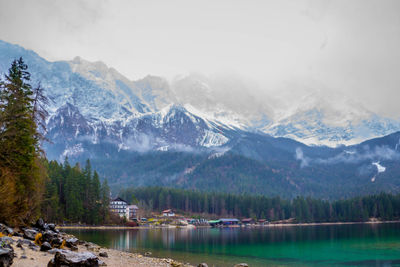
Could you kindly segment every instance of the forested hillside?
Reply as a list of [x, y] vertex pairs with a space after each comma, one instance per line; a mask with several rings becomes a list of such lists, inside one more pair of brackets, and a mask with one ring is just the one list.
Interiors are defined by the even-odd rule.
[[[400, 192], [400, 180], [398, 179], [400, 171], [400, 162], [397, 158], [399, 153], [386, 148], [390, 145], [382, 145], [383, 155], [394, 156], [380, 161], [374, 159], [373, 150], [364, 154], [347, 154], [347, 150], [354, 151], [363, 149], [361, 145], [354, 148], [350, 147], [337, 148], [343, 151], [329, 158], [313, 158], [304, 153], [305, 160], [309, 164], [303, 166], [302, 160], [296, 160], [295, 155], [287, 159], [272, 154], [265, 159], [257, 159], [244, 156], [232, 151], [221, 154], [178, 152], [159, 152], [138, 153], [120, 152], [115, 157], [112, 153], [108, 159], [91, 158], [92, 165], [102, 177], [107, 177], [113, 193], [117, 193], [122, 188], [129, 186], [164, 186], [191, 189], [239, 194], [245, 193], [260, 194], [272, 197], [277, 196], [285, 198], [293, 198], [297, 196], [306, 196], [331, 200], [385, 192], [395, 194]], [[384, 172], [378, 172], [375, 164], [379, 163], [386, 168]], [[325, 148], [316, 148], [313, 153], [317, 150], [332, 150]], [[394, 133], [393, 137], [399, 137], [400, 133]], [[79, 163], [86, 159], [80, 158]], [[271, 153], [267, 149], [265, 153]]]
[[285, 220], [293, 217], [297, 222], [353, 222], [368, 221], [371, 217], [383, 220], [389, 220], [400, 219], [400, 194], [394, 195], [382, 193], [377, 195], [353, 198], [345, 200], [327, 201], [310, 198], [298, 197], [291, 200], [283, 199], [279, 197], [270, 197], [249, 195], [249, 194], [240, 195], [221, 193], [209, 193], [187, 190], [157, 187], [123, 189], [120, 194], [123, 198], [129, 201], [137, 201], [143, 208], [160, 211], [169, 208], [173, 208], [180, 212], [190, 214], [194, 214], [211, 217], [225, 217], [230, 216], [243, 218], [266, 219], [270, 221]]

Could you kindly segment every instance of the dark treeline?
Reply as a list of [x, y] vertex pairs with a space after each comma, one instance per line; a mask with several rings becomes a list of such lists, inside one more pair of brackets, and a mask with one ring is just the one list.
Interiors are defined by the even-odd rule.
[[270, 221], [283, 220], [291, 218], [295, 218], [297, 222], [338, 222], [367, 221], [370, 217], [378, 218], [382, 220], [391, 220], [400, 218], [400, 194], [394, 195], [383, 193], [376, 195], [360, 197], [344, 200], [338, 200], [332, 202], [310, 198], [298, 197], [292, 200], [287, 200], [276, 197], [271, 198], [263, 196], [240, 195], [236, 195], [221, 193], [211, 193], [159, 187], [143, 187], [141, 188], [130, 188], [121, 191], [120, 196], [129, 202], [138, 201], [142, 206], [152, 210], [161, 210], [169, 208], [173, 208], [180, 212], [204, 214], [217, 216], [248, 217], [259, 219], [266, 219]]
[[101, 185], [99, 176], [95, 170], [93, 173], [89, 159], [86, 163], [86, 165], [82, 170], [78, 163], [72, 167], [66, 158], [64, 164], [60, 164], [56, 161], [51, 161], [47, 164], [47, 170], [49, 179], [46, 183], [44, 198], [42, 204], [42, 216], [49, 221], [58, 222], [66, 221], [69, 222], [79, 222], [89, 224], [104, 224], [109, 222], [109, 199], [110, 191], [106, 179]]

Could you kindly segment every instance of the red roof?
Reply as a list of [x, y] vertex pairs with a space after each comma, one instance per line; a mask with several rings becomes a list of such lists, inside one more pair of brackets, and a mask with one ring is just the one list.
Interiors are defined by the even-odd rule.
[[161, 213], [172, 213], [172, 210], [170, 209], [166, 209], [168, 210], [165, 210]]
[[118, 197], [112, 200], [113, 201], [120, 201], [128, 203], [120, 197]]

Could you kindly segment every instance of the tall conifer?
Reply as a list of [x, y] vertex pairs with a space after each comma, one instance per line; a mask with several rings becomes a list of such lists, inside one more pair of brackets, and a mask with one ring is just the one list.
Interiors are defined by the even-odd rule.
[[[39, 132], [37, 123], [42, 120], [38, 117], [39, 109], [39, 102], [45, 99], [41, 89], [32, 89], [30, 83], [30, 74], [27, 70], [27, 66], [24, 62], [22, 58], [13, 61], [4, 81], [0, 83], [0, 178], [2, 184], [11, 184], [15, 191], [14, 197], [9, 200], [13, 210], [12, 214], [3, 219], [15, 223], [26, 223], [37, 214], [42, 194], [43, 184], [43, 180], [46, 175], [40, 157], [40, 141], [43, 136]], [[43, 120], [46, 116], [45, 112], [39, 112]]]

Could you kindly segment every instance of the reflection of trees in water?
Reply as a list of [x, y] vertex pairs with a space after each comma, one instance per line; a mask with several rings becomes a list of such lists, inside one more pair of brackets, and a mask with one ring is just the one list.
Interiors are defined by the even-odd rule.
[[121, 250], [129, 250], [132, 248], [137, 248], [138, 244], [137, 243], [137, 236], [139, 231], [137, 230], [127, 230], [129, 231], [121, 230], [101, 230], [96, 232], [98, 233], [96, 234], [106, 236], [107, 240], [109, 241], [109, 245], [102, 243], [100, 244], [103, 245], [116, 249]]
[[160, 230], [163, 244], [168, 248], [174, 247], [173, 246], [175, 242], [175, 233], [171, 231], [169, 229], [167, 230]]
[[85, 230], [67, 231], [76, 235], [81, 239], [90, 241], [103, 246], [114, 248], [119, 250], [140, 251], [148, 249], [191, 251], [211, 252], [218, 248], [223, 250], [225, 247], [238, 245], [291, 243], [300, 242], [331, 240], [345, 240], [355, 238], [358, 240], [377, 240], [383, 236], [398, 236], [398, 233], [393, 225], [375, 224], [377, 225], [365, 224], [356, 224], [352, 225], [334, 225], [312, 226], [294, 226], [251, 228], [208, 228], [186, 229], [153, 229], [111, 230]]

